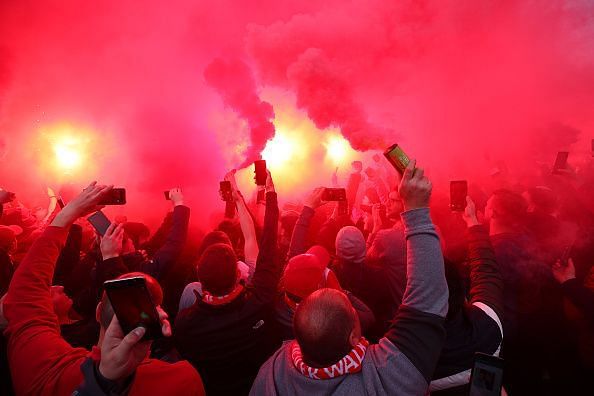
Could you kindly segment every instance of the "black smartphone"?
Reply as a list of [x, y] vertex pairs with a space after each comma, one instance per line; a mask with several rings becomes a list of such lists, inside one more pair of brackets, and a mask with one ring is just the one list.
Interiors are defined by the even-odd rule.
[[107, 230], [111, 224], [110, 220], [108, 219], [102, 211], [98, 211], [93, 214], [87, 218], [89, 222], [95, 229], [99, 235], [104, 236]]
[[254, 162], [255, 170], [255, 177], [256, 185], [263, 186], [267, 185], [266, 184], [267, 177], [266, 168], [266, 161], [264, 160], [257, 160]]
[[343, 188], [325, 188], [324, 192], [322, 193], [322, 197], [321, 197], [323, 201], [346, 201], [346, 190]]
[[171, 199], [169, 194], [169, 190], [165, 191], [164, 190], [164, 195], [166, 200], [170, 200]]
[[125, 188], [113, 188], [99, 203], [99, 205], [122, 205], [126, 204], [126, 192]]
[[566, 170], [567, 168], [567, 163], [569, 152], [558, 152], [556, 158], [553, 168], [553, 173], [561, 173], [560, 170]]
[[465, 209], [467, 204], [466, 199], [468, 192], [467, 180], [461, 180], [459, 181], [450, 181], [450, 207], [452, 211], [456, 211], [461, 212]]
[[57, 203], [61, 210], [62, 209], [65, 207], [64, 199], [63, 201], [62, 197], [57, 197]]
[[157, 310], [147, 287], [145, 277], [133, 277], [129, 278], [112, 280], [104, 282], [104, 287], [111, 304], [124, 333], [127, 334], [138, 327], [144, 327], [146, 330], [143, 340], [152, 340], [163, 337], [161, 328], [161, 324]]
[[221, 181], [220, 184], [220, 190], [219, 190], [221, 197], [222, 200], [226, 202], [231, 202], [233, 201], [232, 190], [231, 182], [229, 181]]
[[409, 158], [400, 147], [398, 144], [394, 144], [387, 148], [383, 153], [386, 158], [394, 167], [398, 172], [402, 175], [410, 162]]
[[503, 376], [503, 367], [504, 363], [503, 359], [490, 355], [476, 352], [470, 380], [470, 396], [500, 396], [501, 392]]

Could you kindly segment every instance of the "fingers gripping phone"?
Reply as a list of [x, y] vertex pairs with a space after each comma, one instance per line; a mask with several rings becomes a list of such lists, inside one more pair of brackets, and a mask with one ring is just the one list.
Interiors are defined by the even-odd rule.
[[111, 222], [105, 215], [102, 211], [98, 211], [93, 214], [86, 219], [95, 229], [99, 235], [104, 236], [107, 230], [111, 224]]
[[466, 198], [468, 194], [468, 190], [467, 181], [463, 180], [459, 181], [450, 181], [450, 207], [452, 211], [463, 212], [467, 205]]
[[104, 287], [115, 314], [125, 334], [129, 333], [137, 327], [144, 327], [146, 330], [143, 340], [152, 340], [163, 337], [161, 328], [161, 324], [156, 306], [153, 302], [144, 277], [131, 277], [133, 278], [118, 279], [104, 282]]
[[107, 195], [99, 202], [99, 205], [122, 205], [126, 204], [126, 192], [125, 188], [114, 188], [109, 191]]
[[503, 382], [503, 359], [491, 355], [480, 353], [476, 353], [473, 367], [471, 372], [470, 385], [470, 396], [500, 396]]

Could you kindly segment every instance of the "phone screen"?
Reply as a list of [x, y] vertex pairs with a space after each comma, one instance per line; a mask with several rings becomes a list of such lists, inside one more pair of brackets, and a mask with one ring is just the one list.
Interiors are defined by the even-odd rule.
[[255, 170], [255, 176], [256, 184], [260, 186], [262, 186], [266, 185], [267, 176], [266, 169], [266, 161], [264, 160], [258, 160], [254, 162]]
[[471, 374], [470, 385], [470, 396], [500, 396], [501, 392], [503, 377], [503, 359], [489, 355], [476, 352], [474, 364]]
[[126, 192], [125, 188], [113, 188], [99, 203], [99, 205], [122, 205], [126, 204]]
[[450, 207], [452, 211], [464, 211], [467, 203], [466, 201], [466, 197], [468, 193], [467, 181], [450, 181]]
[[554, 173], [559, 170], [567, 169], [567, 163], [569, 152], [558, 152], [557, 155], [554, 165], [553, 170]]
[[104, 236], [107, 230], [111, 224], [110, 220], [108, 219], [102, 211], [98, 211], [93, 214], [87, 218], [87, 219], [99, 234], [99, 235]]
[[404, 152], [398, 145], [399, 144], [394, 144], [388, 148], [384, 151], [384, 155], [386, 158], [395, 168], [401, 175], [403, 174], [410, 161], [408, 157]]
[[346, 201], [346, 190], [343, 188], [326, 188], [322, 194], [322, 197], [321, 197], [323, 201]]
[[231, 182], [229, 181], [221, 181], [220, 184], [220, 190], [221, 199], [226, 202], [230, 202], [233, 201], [232, 190]]
[[137, 327], [144, 327], [146, 330], [143, 340], [154, 339], [162, 337], [161, 325], [157, 311], [146, 285], [146, 280], [142, 277], [131, 278], [108, 281], [104, 283], [105, 290], [120, 324], [125, 334], [129, 333]]

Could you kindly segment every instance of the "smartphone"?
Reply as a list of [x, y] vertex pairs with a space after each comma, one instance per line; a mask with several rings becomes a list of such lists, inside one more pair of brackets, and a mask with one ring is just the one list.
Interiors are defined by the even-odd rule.
[[231, 202], [233, 201], [232, 190], [231, 182], [229, 181], [221, 181], [220, 184], [220, 190], [219, 190], [221, 197], [222, 200], [226, 202]]
[[553, 174], [557, 173], [561, 173], [558, 171], [567, 169], [567, 163], [569, 152], [558, 152], [556, 158], [553, 168]]
[[93, 214], [87, 218], [89, 222], [95, 229], [99, 235], [104, 236], [107, 230], [111, 224], [110, 220], [108, 219], [102, 211], [98, 211]]
[[323, 201], [346, 201], [346, 190], [343, 188], [325, 188], [324, 192], [322, 193], [322, 197], [321, 197]]
[[146, 330], [143, 340], [152, 340], [163, 337], [161, 328], [161, 324], [158, 313], [147, 287], [145, 278], [140, 276], [122, 279], [111, 280], [104, 282], [104, 287], [111, 304], [124, 333], [128, 334], [137, 327], [144, 327]]
[[63, 201], [62, 197], [57, 197], [57, 203], [61, 210], [62, 209], [65, 207], [64, 199]]
[[490, 355], [476, 352], [470, 380], [470, 396], [500, 396], [501, 392], [503, 376], [503, 359]]
[[164, 195], [166, 200], [170, 200], [171, 199], [169, 194], [169, 190], [165, 191], [164, 190]]
[[398, 144], [394, 144], [387, 148], [383, 153], [386, 158], [394, 167], [398, 172], [402, 175], [410, 162], [409, 158], [400, 147]]
[[592, 139], [591, 142], [591, 149], [592, 157], [594, 157], [594, 139]]
[[267, 177], [266, 168], [266, 161], [264, 160], [257, 160], [254, 162], [255, 170], [255, 177], [256, 185], [263, 186], [267, 185], [266, 184]]
[[126, 204], [126, 192], [125, 188], [113, 188], [99, 203], [99, 205], [122, 205]]
[[462, 180], [458, 181], [450, 181], [450, 207], [452, 211], [462, 212], [466, 207], [467, 203], [466, 198], [468, 194], [468, 188], [466, 180]]

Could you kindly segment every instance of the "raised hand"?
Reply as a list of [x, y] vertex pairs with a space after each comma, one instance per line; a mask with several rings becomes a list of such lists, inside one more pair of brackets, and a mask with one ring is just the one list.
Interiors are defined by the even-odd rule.
[[565, 265], [559, 258], [552, 267], [552, 273], [555, 278], [559, 283], [563, 283], [567, 281], [576, 277], [575, 272], [575, 267], [572, 259], [570, 257]]
[[122, 252], [123, 247], [123, 243], [124, 229], [123, 224], [112, 223], [109, 227], [104, 235], [101, 240], [100, 247], [102, 255], [103, 260], [105, 260], [116, 257], [120, 256]]
[[323, 205], [328, 203], [322, 200], [322, 196], [325, 190], [325, 188], [323, 187], [319, 187], [314, 189], [312, 193], [306, 199], [303, 205], [311, 208], [314, 209], [314, 210]]
[[475, 204], [469, 196], [466, 197], [467, 204], [465, 209], [463, 213], [462, 212], [462, 217], [466, 223], [469, 228], [476, 225], [479, 225], [480, 223], [477, 216], [476, 208]]
[[[146, 331], [143, 327], [138, 327], [125, 336], [116, 316], [114, 314], [111, 324], [107, 329], [101, 347], [101, 360], [99, 366], [99, 370], [102, 376], [113, 381], [122, 380], [132, 375], [141, 362], [147, 357], [150, 351], [151, 341], [141, 341]], [[157, 309], [162, 325], [162, 334], [167, 337], [171, 336], [171, 325], [167, 319], [167, 315], [159, 306]]]
[[169, 196], [174, 206], [184, 205], [184, 197], [180, 188], [174, 188], [169, 191]]
[[416, 160], [411, 160], [409, 164], [405, 170], [400, 184], [399, 191], [400, 196], [403, 202], [404, 208], [406, 210], [428, 207], [432, 190], [432, 185], [428, 178], [424, 176], [424, 170], [421, 168], [416, 168]]
[[68, 227], [76, 220], [93, 212], [100, 210], [104, 206], [100, 206], [99, 203], [104, 196], [113, 188], [113, 185], [106, 186], [104, 185], [99, 185], [95, 182], [93, 182], [88, 186], [76, 197], [66, 205], [54, 219], [51, 224], [52, 226], [63, 227]]

